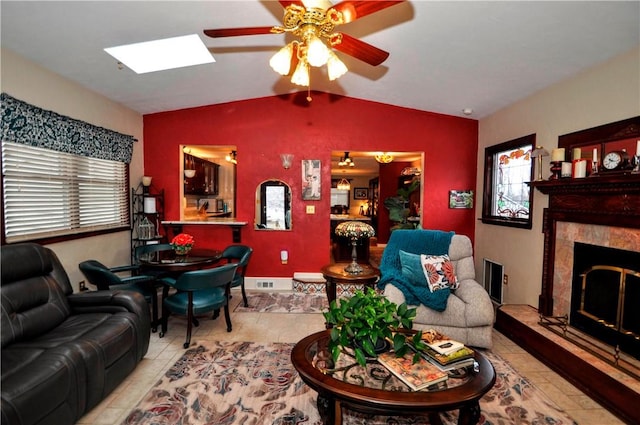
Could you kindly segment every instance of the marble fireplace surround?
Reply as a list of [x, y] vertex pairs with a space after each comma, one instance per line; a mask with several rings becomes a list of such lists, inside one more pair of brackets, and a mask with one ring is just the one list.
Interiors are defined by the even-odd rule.
[[549, 206], [544, 211], [543, 224], [544, 244], [542, 284], [538, 307], [541, 315], [548, 316], [560, 316], [570, 312], [570, 293], [573, 259], [573, 243], [577, 241], [591, 244], [640, 252], [640, 174], [625, 174], [597, 176], [583, 179], [573, 179], [535, 182], [531, 185], [541, 192], [549, 195]]
[[640, 252], [640, 229], [596, 225], [568, 222], [557, 222], [556, 226], [555, 239], [555, 251], [553, 281], [553, 307], [552, 316], [570, 315], [573, 272], [574, 243], [578, 242], [636, 252]]

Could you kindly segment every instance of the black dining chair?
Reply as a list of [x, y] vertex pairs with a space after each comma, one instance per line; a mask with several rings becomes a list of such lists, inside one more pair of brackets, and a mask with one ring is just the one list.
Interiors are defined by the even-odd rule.
[[246, 272], [253, 250], [251, 247], [244, 245], [230, 245], [225, 248], [220, 259], [229, 263], [237, 264], [238, 268], [233, 281], [231, 287], [235, 287], [240, 286], [245, 307], [248, 307], [248, 302], [245, 290], [245, 278]]
[[201, 270], [185, 272], [175, 279], [170, 277], [165, 277], [160, 280], [169, 287], [175, 288], [177, 292], [166, 297], [163, 301], [163, 311], [159, 336], [161, 338], [166, 334], [169, 314], [174, 314], [187, 316], [187, 334], [184, 348], [188, 348], [191, 341], [192, 325], [198, 327], [199, 323], [195, 316], [199, 316], [210, 312], [214, 312], [213, 316], [214, 320], [218, 316], [220, 308], [224, 307], [225, 318], [228, 332], [232, 330], [229, 308], [230, 288], [237, 268], [237, 264], [226, 264], [219, 267]]
[[109, 268], [96, 260], [87, 260], [79, 263], [79, 269], [88, 281], [100, 291], [105, 290], [129, 290], [141, 293], [152, 307], [152, 332], [157, 331], [158, 323], [158, 304], [157, 293], [155, 284], [157, 280], [155, 276], [145, 275], [135, 275], [124, 277], [119, 276], [117, 273], [127, 271], [132, 271], [136, 270], [130, 266], [125, 266]]

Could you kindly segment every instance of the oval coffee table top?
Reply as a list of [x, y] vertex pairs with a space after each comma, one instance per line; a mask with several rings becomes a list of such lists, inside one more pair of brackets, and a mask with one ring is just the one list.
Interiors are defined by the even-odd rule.
[[[367, 411], [389, 414], [415, 414], [430, 411], [444, 411], [462, 408], [469, 403], [477, 402], [495, 383], [496, 375], [492, 364], [480, 353], [476, 350], [475, 357], [479, 367], [477, 372], [471, 370], [464, 376], [460, 378], [451, 377], [445, 382], [421, 391], [412, 391], [398, 380], [404, 389], [393, 384], [393, 390], [382, 389], [380, 378], [360, 381], [362, 375], [372, 373], [355, 371], [356, 368], [364, 369], [358, 365], [348, 366], [340, 365], [342, 369], [349, 369], [347, 373], [355, 377], [344, 379], [343, 375], [327, 371], [324, 367], [328, 358], [327, 344], [331, 332], [327, 330], [307, 336], [295, 345], [291, 355], [292, 363], [305, 383], [318, 392]], [[372, 359], [371, 363], [375, 374], [385, 368]]]

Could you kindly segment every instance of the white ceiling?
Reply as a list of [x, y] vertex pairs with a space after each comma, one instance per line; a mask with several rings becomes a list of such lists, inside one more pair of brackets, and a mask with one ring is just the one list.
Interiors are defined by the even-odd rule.
[[[551, 2], [495, 1], [411, 1], [394, 6], [337, 28], [391, 53], [389, 59], [379, 67], [373, 67], [338, 52], [351, 71], [335, 82], [329, 83], [320, 71], [312, 75], [312, 89], [417, 109], [461, 116], [464, 107], [475, 110], [470, 117], [480, 119], [543, 88], [640, 45], [640, 2], [586, 1]], [[286, 41], [285, 35], [267, 35], [212, 39], [203, 35], [202, 29], [275, 25], [280, 23], [283, 8], [275, 1], [99, 1], [1, 1], [0, 5], [2, 45], [50, 70], [143, 114], [282, 94], [301, 90], [269, 68], [268, 60]], [[216, 63], [180, 69], [137, 75], [128, 69], [119, 70], [115, 60], [102, 50], [106, 47], [194, 33], [199, 34], [216, 59]]]

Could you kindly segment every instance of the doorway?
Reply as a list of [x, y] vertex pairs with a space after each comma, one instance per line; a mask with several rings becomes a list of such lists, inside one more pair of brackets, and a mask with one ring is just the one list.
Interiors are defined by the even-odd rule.
[[[385, 198], [398, 196], [398, 189], [407, 181], [418, 179], [420, 188], [415, 190], [411, 200], [407, 205], [411, 210], [409, 218], [415, 227], [421, 227], [422, 195], [423, 189], [422, 172], [424, 160], [424, 152], [385, 152], [387, 162], [380, 162], [375, 158], [383, 153], [379, 151], [331, 151], [332, 202], [331, 207], [331, 239], [334, 243], [334, 235], [333, 230], [340, 221], [349, 220], [367, 220], [377, 232], [372, 244], [384, 246], [387, 242], [394, 223], [390, 221], [388, 211], [384, 205]], [[344, 201], [345, 197], [349, 200], [346, 205], [342, 203], [334, 205], [333, 200], [339, 199]]]

